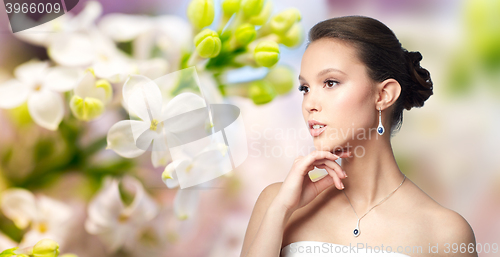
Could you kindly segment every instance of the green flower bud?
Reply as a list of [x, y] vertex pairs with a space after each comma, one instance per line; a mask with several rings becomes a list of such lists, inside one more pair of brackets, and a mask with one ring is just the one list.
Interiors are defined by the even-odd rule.
[[258, 80], [252, 82], [249, 87], [249, 96], [256, 105], [266, 104], [267, 103], [273, 100], [276, 95], [276, 93], [273, 88], [271, 84], [267, 81], [263, 80]]
[[270, 22], [271, 30], [272, 28], [273, 33], [280, 35], [280, 36], [285, 34], [295, 23], [301, 20], [301, 18], [300, 11], [296, 8], [289, 8], [279, 13], [272, 18]]
[[104, 106], [103, 102], [98, 99], [90, 97], [83, 99], [75, 94], [70, 101], [70, 108], [74, 116], [80, 120], [89, 121], [96, 118], [102, 114], [104, 110]]
[[276, 42], [272, 41], [261, 41], [256, 47], [254, 51], [254, 58], [257, 64], [258, 64], [265, 67], [270, 67], [277, 63], [279, 59], [279, 46]]
[[251, 42], [255, 39], [257, 34], [254, 26], [250, 24], [246, 23], [241, 25], [236, 29], [235, 33], [235, 37], [239, 45], [245, 46]]
[[288, 93], [293, 88], [294, 84], [294, 74], [291, 69], [286, 66], [282, 65], [278, 65], [280, 66], [273, 67], [268, 73], [265, 77], [264, 79], [270, 83], [275, 91], [280, 95]]
[[240, 7], [240, 0], [224, 0], [222, 4], [222, 9], [225, 15], [230, 16], [238, 11]]
[[288, 47], [294, 47], [300, 45], [302, 42], [304, 37], [303, 32], [302, 25], [299, 23], [295, 23], [284, 35], [280, 37], [280, 43]]
[[263, 8], [263, 10], [258, 14], [260, 15], [253, 16], [249, 18], [248, 22], [254, 25], [260, 26], [265, 24], [269, 18], [272, 12], [272, 2], [268, 0]]
[[37, 242], [33, 248], [33, 256], [36, 257], [57, 257], [59, 254], [59, 247], [58, 243], [51, 239], [43, 239], [38, 242]]
[[196, 50], [199, 55], [204, 58], [211, 58], [216, 57], [219, 53], [221, 49], [221, 41], [219, 37], [217, 32], [206, 28], [196, 35], [194, 39], [194, 43], [196, 47]]
[[263, 8], [264, 4], [264, 0], [242, 0], [241, 7], [245, 16], [250, 17], [255, 16], [260, 14]]
[[192, 0], [188, 7], [187, 12], [187, 16], [195, 28], [200, 29], [210, 25], [213, 21], [214, 17], [214, 5], [213, 0]]

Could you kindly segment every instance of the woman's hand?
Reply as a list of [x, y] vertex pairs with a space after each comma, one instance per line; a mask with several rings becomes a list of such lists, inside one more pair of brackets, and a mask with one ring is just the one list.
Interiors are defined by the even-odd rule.
[[[334, 161], [339, 158], [344, 158], [350, 156], [350, 152], [344, 152], [338, 156], [328, 151], [320, 151], [316, 150], [305, 156], [301, 156], [295, 159], [294, 163], [289, 173], [282, 184], [280, 189], [273, 202], [273, 204], [281, 205], [286, 208], [289, 213], [290, 214], [309, 203], [323, 191], [334, 184], [336, 185], [337, 189], [342, 190], [343, 186], [341, 179], [346, 178], [346, 175], [339, 164]], [[315, 168], [314, 167], [327, 170], [329, 176], [326, 176], [318, 181], [312, 182], [307, 173]]]

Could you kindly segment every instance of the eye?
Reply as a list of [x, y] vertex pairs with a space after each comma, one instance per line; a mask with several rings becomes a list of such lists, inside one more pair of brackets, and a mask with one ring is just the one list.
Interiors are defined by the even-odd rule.
[[331, 88], [339, 83], [339, 82], [332, 80], [325, 80], [324, 84], [325, 83], [329, 88]]
[[309, 89], [307, 86], [302, 85], [301, 84], [298, 88], [299, 91], [303, 92], [304, 95], [306, 92], [305, 90], [307, 90], [308, 93]]

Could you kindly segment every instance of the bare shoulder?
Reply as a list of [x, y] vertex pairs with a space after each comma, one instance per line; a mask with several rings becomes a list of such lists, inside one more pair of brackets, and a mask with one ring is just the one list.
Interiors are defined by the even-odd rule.
[[248, 249], [256, 235], [265, 214], [270, 205], [278, 193], [281, 187], [282, 182], [276, 182], [265, 187], [260, 194], [254, 206], [248, 225], [245, 235], [242, 249], [241, 256], [245, 256]]
[[476, 243], [474, 233], [470, 225], [463, 216], [454, 211], [441, 206], [434, 213], [434, 217], [430, 223], [433, 225], [431, 233], [433, 234], [434, 241], [433, 245], [438, 245], [437, 249], [439, 253], [439, 256], [478, 256], [475, 250], [476, 248]]
[[273, 198], [270, 200], [273, 200], [276, 195], [279, 191], [283, 182], [276, 182], [269, 185], [265, 188], [264, 189], [261, 194], [262, 197], [266, 198], [266, 200], [268, 200], [267, 198]]
[[[456, 256], [457, 252], [453, 253], [453, 245], [460, 247], [461, 245], [468, 249], [470, 243], [475, 249], [475, 237], [472, 228], [465, 218], [455, 211], [442, 206], [419, 188], [417, 186], [419, 192], [413, 195], [414, 199], [419, 203], [417, 205], [422, 219], [420, 221], [426, 229], [423, 231], [427, 242], [431, 239], [434, 245], [438, 243], [439, 247], [440, 256]], [[467, 252], [459, 255], [460, 256], [478, 256], [475, 252], [471, 253]], [[447, 252], [446, 250], [451, 250]]]
[[456, 244], [465, 243], [475, 243], [475, 237], [472, 229], [470, 225], [465, 218], [458, 213], [454, 211], [441, 206], [437, 211], [433, 222], [434, 228], [434, 233], [439, 237], [436, 239], [444, 243], [458, 243]]
[[265, 212], [278, 193], [280, 189], [283, 182], [275, 182], [265, 187], [260, 194], [256, 202], [254, 207], [254, 211], [258, 211], [262, 210]]

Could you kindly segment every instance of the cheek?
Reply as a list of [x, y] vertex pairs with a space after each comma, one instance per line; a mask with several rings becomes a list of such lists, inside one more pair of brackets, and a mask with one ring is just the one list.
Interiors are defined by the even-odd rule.
[[307, 122], [309, 114], [305, 107], [304, 102], [302, 99], [302, 103], [301, 108], [303, 117], [305, 122]]
[[337, 110], [342, 110], [342, 113], [339, 113], [339, 116], [342, 117], [344, 128], [367, 128], [371, 127], [374, 121], [374, 116], [373, 116], [375, 112], [374, 105], [368, 86], [354, 86], [344, 92], [343, 96], [338, 99], [336, 105]]

